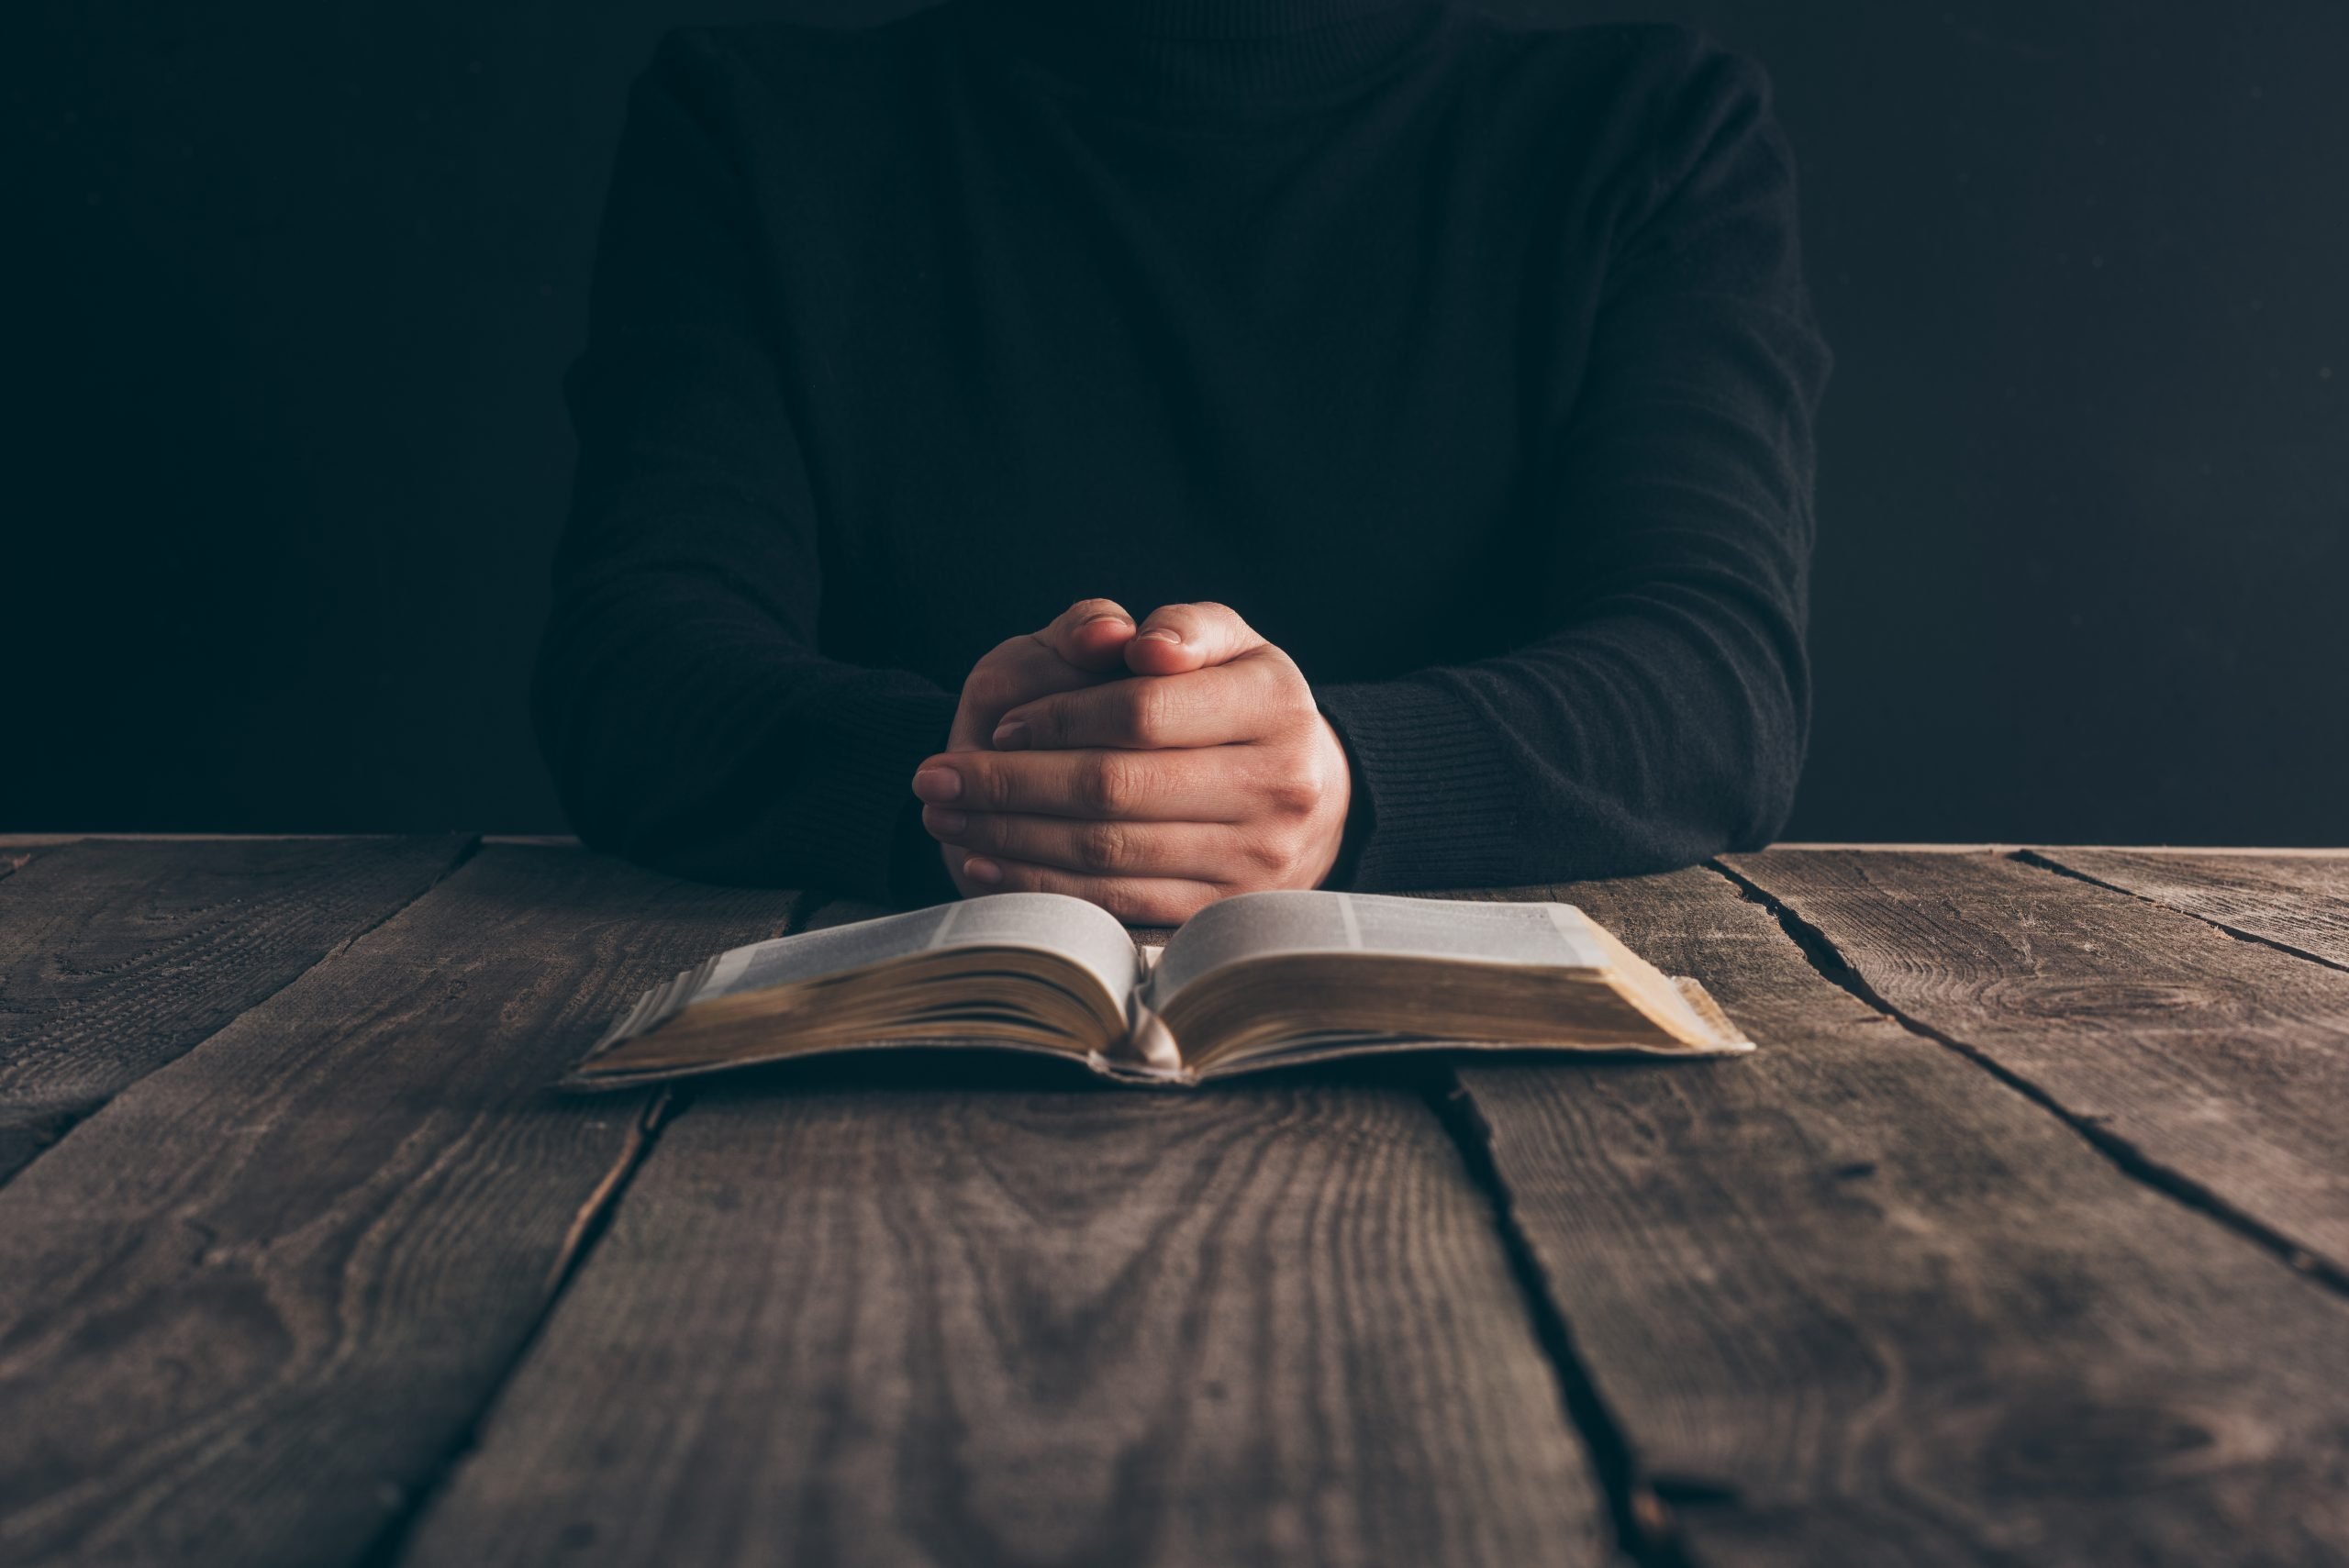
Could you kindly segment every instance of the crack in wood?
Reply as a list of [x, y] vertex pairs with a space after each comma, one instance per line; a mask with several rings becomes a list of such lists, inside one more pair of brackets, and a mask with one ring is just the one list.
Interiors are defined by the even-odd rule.
[[[185, 1055], [300, 981], [347, 954], [362, 940], [423, 898], [476, 856], [483, 840], [479, 835], [465, 835], [450, 856], [414, 894], [382, 911], [379, 917], [321, 952], [314, 961], [286, 976], [281, 984], [256, 996], [210, 1031], [186, 1043], [177, 1055]], [[83, 1099], [37, 1121], [26, 1120], [0, 1129], [0, 1186], [4, 1186], [63, 1142], [72, 1132], [142, 1079], [135, 1078], [110, 1092]], [[0, 856], [0, 880], [36, 857], [26, 852], [11, 862]], [[157, 1062], [150, 1072], [167, 1064]]]
[[[471, 1418], [452, 1438], [422, 1485], [402, 1495], [401, 1504], [370, 1544], [353, 1559], [353, 1568], [392, 1568], [402, 1560], [417, 1529], [468, 1455], [475, 1450], [488, 1420], [505, 1389], [543, 1336], [567, 1292], [608, 1228], [628, 1189], [666, 1130], [693, 1103], [693, 1084], [663, 1086], [644, 1105], [611, 1167], [583, 1203], [567, 1229], [547, 1277], [539, 1311], [505, 1365], [490, 1382]], [[837, 900], [808, 895], [793, 911], [781, 936], [807, 930], [815, 914]]]
[[2168, 912], [2185, 915], [2245, 943], [2265, 947], [2340, 972], [2349, 973], [2349, 965], [2286, 941], [2241, 928], [2181, 904], [2166, 901], [2074, 868], [2043, 852], [2024, 847], [2007, 851], [2005, 859], [2124, 895]]
[[[1558, 1397], [1569, 1422], [1580, 1435], [1609, 1512], [1619, 1553], [1639, 1568], [1695, 1568], [1680, 1540], [1664, 1487], [1644, 1475], [1620, 1420], [1606, 1403], [1575, 1343], [1571, 1325], [1557, 1304], [1545, 1271], [1516, 1215], [1513, 1195], [1494, 1155], [1492, 1129], [1465, 1086], [1449, 1073], [1445, 1084], [1429, 1086], [1426, 1102], [1452, 1139], [1472, 1179], [1491, 1206], [1495, 1229], [1536, 1338], [1556, 1382]], [[1697, 1500], [1697, 1486], [1676, 1485], [1677, 1500]], [[1717, 1485], [1701, 1501], [1720, 1500]]]
[[451, 1439], [422, 1485], [401, 1495], [398, 1507], [373, 1542], [353, 1560], [353, 1568], [390, 1568], [404, 1557], [410, 1537], [464, 1459], [476, 1449], [488, 1418], [505, 1387], [541, 1338], [573, 1281], [607, 1229], [625, 1193], [664, 1130], [692, 1102], [689, 1087], [662, 1087], [640, 1111], [617, 1158], [573, 1218], [548, 1274], [539, 1312], [464, 1426]]
[[[289, 986], [313, 971], [349, 953], [366, 938], [428, 895], [476, 857], [484, 840], [477, 834], [463, 836], [452, 856], [437, 870], [429, 881], [401, 904], [382, 913], [381, 917], [332, 946], [313, 963], [286, 982]], [[266, 995], [255, 1002], [256, 1007], [270, 999]]]
[[1745, 898], [1769, 911], [1820, 975], [1915, 1036], [1935, 1042], [1969, 1061], [2056, 1118], [2125, 1174], [2244, 1238], [2301, 1273], [2337, 1292], [2349, 1296], [2349, 1271], [2249, 1214], [2199, 1181], [2153, 1158], [2132, 1141], [2110, 1130], [2109, 1116], [2073, 1111], [2053, 1095], [1974, 1045], [1909, 1015], [1884, 998], [1825, 933], [1780, 899], [1720, 860], [1711, 860], [1705, 865], [1737, 887]]
[[548, 1275], [545, 1289], [550, 1301], [560, 1296], [607, 1225], [619, 1197], [667, 1124], [690, 1100], [689, 1089], [663, 1086], [635, 1119], [628, 1138], [609, 1171], [584, 1202], [565, 1233]]

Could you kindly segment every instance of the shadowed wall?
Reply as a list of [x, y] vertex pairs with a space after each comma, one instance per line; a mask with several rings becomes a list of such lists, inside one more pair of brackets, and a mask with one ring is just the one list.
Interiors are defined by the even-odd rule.
[[[523, 694], [572, 458], [556, 379], [579, 345], [596, 218], [628, 82], [669, 24], [775, 14], [836, 22], [903, 6], [418, 3], [395, 8], [235, 0], [199, 22], [156, 0], [42, 6], [3, 62], [10, 282], [0, 363], [0, 496], [9, 570], [0, 645], [11, 680], [0, 825], [14, 828], [562, 828], [524, 717]], [[2349, 131], [2336, 80], [2349, 55], [2349, 7], [2285, 0], [2216, 22], [2205, 7], [1967, 2], [1950, 11], [1856, 4], [1539, 6], [1489, 0], [1492, 9], [1693, 19], [1769, 65], [1801, 163], [1811, 283], [1839, 364], [1822, 414], [1812, 756], [1790, 838], [2305, 843], [2349, 841]]]

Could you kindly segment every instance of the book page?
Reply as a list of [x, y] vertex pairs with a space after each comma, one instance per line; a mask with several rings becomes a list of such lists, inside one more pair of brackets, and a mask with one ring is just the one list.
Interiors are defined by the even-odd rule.
[[1283, 891], [1239, 895], [1212, 904], [1187, 921], [1167, 945], [1151, 977], [1154, 1005], [1162, 1006], [1192, 981], [1237, 960], [1277, 953], [1357, 952], [1586, 969], [1606, 968], [1610, 956], [1578, 909], [1564, 904], [1449, 901], [1323, 891]]
[[620, 1042], [655, 1030], [696, 1002], [793, 984], [902, 959], [929, 950], [991, 945], [1034, 949], [1063, 956], [1096, 976], [1122, 1016], [1128, 1011], [1138, 971], [1135, 950], [1126, 929], [1112, 916], [1085, 901], [1057, 895], [1006, 893], [775, 939], [727, 951], [645, 991], [589, 1051], [590, 1059]]
[[785, 984], [903, 956], [927, 948], [951, 907], [941, 906], [774, 939], [729, 950], [713, 958], [687, 1000], [699, 1000]]
[[1137, 977], [1135, 950], [1127, 930], [1113, 916], [1085, 901], [1057, 894], [997, 894], [765, 941], [721, 953], [688, 998], [695, 1001], [778, 985], [878, 963], [929, 950], [992, 946], [1036, 949], [1064, 956], [1093, 973], [1122, 1008]]

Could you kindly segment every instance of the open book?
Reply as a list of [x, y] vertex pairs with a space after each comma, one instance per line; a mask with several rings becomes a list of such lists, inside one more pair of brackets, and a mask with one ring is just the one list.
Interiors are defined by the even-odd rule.
[[1696, 1056], [1753, 1049], [1695, 980], [1667, 978], [1570, 904], [1444, 901], [1309, 890], [1241, 895], [1208, 906], [1161, 947], [1141, 945], [1114, 917], [1086, 901], [1052, 894], [994, 895], [735, 948], [648, 990], [563, 1079], [565, 1087], [608, 1087], [818, 1053], [899, 1046], [991, 1046], [1063, 1055], [1121, 1081], [1188, 1084], [1241, 1072], [1373, 1052], [1413, 1049], [1564, 1049]]

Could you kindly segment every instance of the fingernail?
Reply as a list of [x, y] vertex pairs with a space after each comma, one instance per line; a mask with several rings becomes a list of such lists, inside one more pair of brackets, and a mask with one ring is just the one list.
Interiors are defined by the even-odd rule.
[[946, 807], [931, 807], [926, 813], [930, 825], [934, 831], [950, 836], [962, 834], [967, 829], [969, 819], [966, 812]]
[[1181, 632], [1173, 628], [1161, 627], [1143, 631], [1139, 634], [1137, 640], [1160, 640], [1171, 643], [1179, 644], [1182, 640]]
[[991, 742], [995, 749], [1000, 751], [1016, 751], [1027, 749], [1030, 740], [1029, 727], [1024, 720], [1010, 719], [1002, 723], [992, 732]]
[[912, 780], [913, 792], [924, 801], [933, 803], [948, 802], [959, 798], [963, 788], [963, 781], [959, 773], [952, 768], [932, 767], [918, 770]]
[[974, 881], [989, 884], [998, 884], [1002, 878], [1001, 867], [993, 861], [981, 857], [973, 856], [965, 860], [963, 867], [965, 876]]
[[1088, 618], [1080, 624], [1079, 630], [1096, 624], [1108, 623], [1121, 625], [1130, 624], [1128, 617], [1111, 613], [1103, 613]]

